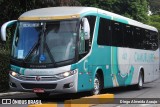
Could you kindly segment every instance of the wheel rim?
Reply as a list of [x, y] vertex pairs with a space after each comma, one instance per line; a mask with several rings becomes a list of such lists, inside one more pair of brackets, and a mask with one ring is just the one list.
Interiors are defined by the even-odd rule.
[[100, 85], [99, 81], [97, 77], [95, 77], [94, 82], [94, 93], [95, 95], [99, 94], [99, 89]]
[[139, 82], [139, 86], [142, 87], [143, 86], [143, 82], [142, 77], [140, 74]]

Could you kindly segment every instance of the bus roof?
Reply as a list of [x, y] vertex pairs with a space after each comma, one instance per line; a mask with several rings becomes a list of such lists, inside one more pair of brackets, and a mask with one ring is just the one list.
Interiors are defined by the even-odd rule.
[[44, 8], [32, 10], [24, 13], [19, 17], [19, 20], [38, 20], [42, 19], [46, 20], [53, 19], [63, 19], [72, 18], [76, 18], [80, 17], [81, 14], [89, 11], [96, 11], [97, 9], [98, 8], [88, 7], [51, 7], [47, 8]]
[[88, 12], [95, 12], [100, 14], [104, 14], [108, 16], [111, 16], [112, 18], [116, 18], [128, 21], [128, 24], [151, 30], [158, 32], [158, 30], [154, 27], [147, 25], [146, 25], [142, 23], [125, 17], [117, 14], [113, 13], [100, 9], [92, 7], [51, 7], [47, 8], [43, 8], [39, 9], [31, 10], [22, 14], [19, 18], [19, 20], [49, 20], [60, 19], [64, 19], [79, 18], [81, 14]]

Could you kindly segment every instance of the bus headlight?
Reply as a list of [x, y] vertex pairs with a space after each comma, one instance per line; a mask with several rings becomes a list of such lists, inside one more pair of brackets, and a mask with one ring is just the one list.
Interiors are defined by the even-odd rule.
[[13, 77], [17, 77], [19, 74], [13, 71], [10, 71], [10, 73]]
[[63, 75], [65, 77], [67, 77], [72, 73], [68, 72], [64, 72]]
[[72, 75], [77, 73], [77, 70], [71, 70], [73, 71], [68, 71], [58, 74], [56, 74], [56, 78], [57, 77], [62, 79], [63, 78], [65, 78]]

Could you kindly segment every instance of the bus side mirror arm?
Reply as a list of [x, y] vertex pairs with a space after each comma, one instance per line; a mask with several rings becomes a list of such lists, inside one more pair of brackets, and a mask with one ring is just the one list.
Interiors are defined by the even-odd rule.
[[1, 37], [2, 41], [6, 41], [6, 37], [7, 33], [6, 31], [7, 27], [11, 26], [12, 25], [18, 21], [16, 20], [12, 20], [10, 21], [9, 21], [3, 24], [1, 28]]

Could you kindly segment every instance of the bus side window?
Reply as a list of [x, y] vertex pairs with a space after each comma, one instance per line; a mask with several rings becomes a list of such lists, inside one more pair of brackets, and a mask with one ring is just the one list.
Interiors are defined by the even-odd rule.
[[145, 49], [145, 46], [143, 40], [144, 42], [145, 36], [144, 29], [142, 28], [140, 28], [140, 39], [139, 37], [140, 41], [139, 39], [140, 44], [139, 42], [140, 46], [140, 49]]
[[112, 21], [112, 46], [122, 47], [123, 45], [123, 37], [122, 24], [118, 22]]
[[133, 44], [133, 38], [132, 31], [132, 27], [128, 25], [124, 25], [123, 27], [124, 35], [123, 36], [124, 40], [123, 38], [123, 43], [124, 47], [134, 48], [132, 47], [134, 47]]
[[157, 32], [154, 33], [156, 33], [155, 36], [155, 45], [156, 43], [155, 50], [157, 50], [158, 49], [159, 43], [158, 44], [159, 37]]
[[97, 44], [100, 45], [111, 46], [111, 33], [110, 24], [110, 20], [104, 18], [100, 18], [99, 26], [98, 35]]
[[135, 46], [133, 46], [137, 49], [141, 49], [141, 43], [142, 45], [141, 40], [141, 35], [142, 37], [141, 33], [141, 29], [137, 27], [135, 27], [134, 30], [134, 42]]
[[145, 37], [144, 35], [144, 40], [143, 41], [145, 49], [148, 50], [150, 49], [150, 41], [149, 43], [150, 39], [150, 32], [147, 30], [145, 30], [144, 33]]
[[156, 50], [158, 47], [158, 33], [151, 31], [150, 32], [150, 37], [151, 35], [150, 40], [152, 44], [151, 43], [151, 48], [152, 50]]

